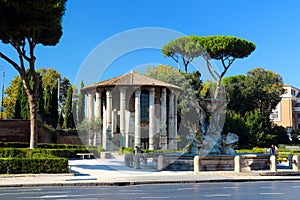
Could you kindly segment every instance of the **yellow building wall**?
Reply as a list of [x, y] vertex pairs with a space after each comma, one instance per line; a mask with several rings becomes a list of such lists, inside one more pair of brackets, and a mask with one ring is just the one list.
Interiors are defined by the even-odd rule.
[[287, 99], [282, 99], [280, 104], [280, 108], [281, 112], [280, 113], [281, 121], [276, 121], [275, 123], [280, 126], [287, 127], [293, 126], [293, 100], [289, 98]]

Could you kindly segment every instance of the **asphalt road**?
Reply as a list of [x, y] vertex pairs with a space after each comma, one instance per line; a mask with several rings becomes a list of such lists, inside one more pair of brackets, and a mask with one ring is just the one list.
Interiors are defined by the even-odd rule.
[[286, 182], [279, 181], [281, 182], [255, 182], [229, 183], [210, 183], [188, 184], [162, 184], [126, 186], [96, 186], [90, 187], [86, 186], [66, 187], [34, 187], [28, 188], [24, 187], [16, 188], [0, 188], [0, 199], [3, 200], [28, 199], [42, 199], [69, 200], [74, 199], [95, 200], [99, 199], [103, 200], [142, 199], [170, 199], [174, 200], [195, 199], [199, 200], [204, 199], [241, 200], [254, 200], [252, 199], [260, 200], [277, 199], [275, 200], [299, 199], [300, 193], [300, 181]]

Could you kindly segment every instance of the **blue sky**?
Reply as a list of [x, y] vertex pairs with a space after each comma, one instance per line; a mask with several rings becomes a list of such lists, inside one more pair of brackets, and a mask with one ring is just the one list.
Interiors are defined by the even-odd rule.
[[[256, 67], [261, 67], [279, 74], [283, 77], [284, 82], [300, 88], [299, 70], [300, 64], [300, 1], [294, 0], [205, 0], [178, 1], [164, 0], [130, 0], [111, 0], [107, 1], [93, 0], [68, 0], [65, 15], [63, 19], [63, 35], [58, 45], [54, 47], [48, 47], [38, 46], [36, 50], [37, 61], [36, 68], [44, 67], [57, 69], [64, 77], [68, 77], [73, 84], [76, 76], [86, 59], [97, 46], [117, 34], [133, 29], [148, 27], [156, 27], [176, 31], [186, 35], [197, 35], [201, 36], [212, 35], [231, 35], [246, 39], [256, 44], [256, 50], [247, 58], [235, 61], [229, 70], [226, 76], [244, 74]], [[124, 55], [120, 55], [118, 59], [113, 60], [109, 66], [94, 66], [94, 69], [88, 72], [91, 73], [98, 68], [109, 68], [99, 79], [103, 79], [123, 74], [136, 67], [153, 63], [175, 64], [170, 58], [163, 58], [159, 49], [145, 49], [130, 52]], [[0, 66], [4, 67], [6, 72], [5, 83], [6, 87], [17, 72], [4, 61], [0, 61]], [[13, 51], [9, 50], [1, 44], [0, 48], [12, 55]], [[99, 61], [104, 58], [98, 55]], [[147, 40], [147, 38], [141, 38], [136, 38]]]

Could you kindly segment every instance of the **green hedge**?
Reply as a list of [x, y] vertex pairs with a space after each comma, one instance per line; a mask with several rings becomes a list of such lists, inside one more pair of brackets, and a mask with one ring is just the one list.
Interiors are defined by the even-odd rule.
[[104, 149], [101, 147], [95, 147], [93, 148], [88, 148], [90, 149], [85, 148], [65, 149], [38, 149], [18, 148], [0, 148], [0, 157], [5, 158], [14, 158], [12, 157], [20, 158], [24, 158], [33, 157], [33, 156], [37, 157], [36, 153], [37, 154], [44, 154], [53, 156], [57, 157], [68, 158], [70, 159], [79, 157], [75, 154], [80, 153], [87, 153], [89, 152], [94, 153], [95, 157], [99, 157], [100, 153]]
[[[66, 149], [83, 148], [87, 148], [83, 145], [67, 144], [55, 144], [43, 143], [39, 143], [38, 146], [38, 148], [55, 149]], [[0, 142], [0, 148], [29, 148], [29, 143], [23, 142]]]
[[0, 173], [3, 174], [11, 174], [30, 173], [67, 173], [68, 171], [68, 160], [64, 158], [0, 158]]

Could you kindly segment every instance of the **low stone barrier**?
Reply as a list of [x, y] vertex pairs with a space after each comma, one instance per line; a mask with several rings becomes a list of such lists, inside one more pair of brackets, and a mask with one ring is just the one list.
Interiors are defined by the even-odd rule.
[[270, 156], [272, 155], [266, 154], [239, 154], [241, 161], [241, 170], [243, 171], [260, 170], [269, 170], [270, 168], [271, 161], [270, 160]]
[[159, 156], [158, 161], [158, 170], [184, 171], [234, 171], [239, 172], [243, 171], [260, 170], [266, 170], [270, 169], [270, 155], [266, 154], [240, 154], [236, 156], [235, 155], [217, 154], [208, 155], [204, 156], [198, 155], [188, 155], [164, 154]]

